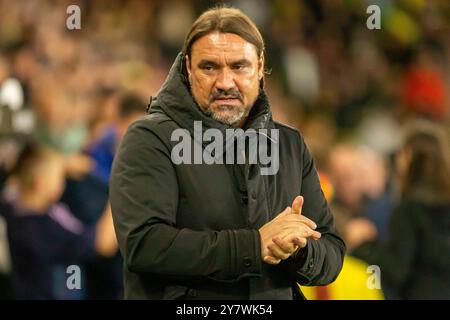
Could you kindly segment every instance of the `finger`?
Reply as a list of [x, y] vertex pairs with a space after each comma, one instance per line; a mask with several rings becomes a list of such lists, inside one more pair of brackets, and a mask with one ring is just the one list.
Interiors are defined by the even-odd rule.
[[293, 234], [298, 236], [307, 238], [312, 237], [318, 239], [321, 237], [321, 233], [312, 229], [304, 223], [302, 222], [297, 222], [297, 223], [286, 225], [282, 230], [282, 231], [275, 235], [281, 239], [283, 239], [287, 236]]
[[277, 259], [271, 256], [265, 256], [263, 260], [265, 260], [263, 261], [269, 264], [276, 265], [280, 263], [282, 261], [279, 259]]
[[285, 208], [279, 215], [274, 218], [277, 219], [278, 219], [288, 215], [291, 213], [291, 207], [289, 206]]
[[283, 240], [278, 237], [274, 237], [272, 240], [281, 250], [290, 255], [297, 249], [297, 247], [289, 237], [285, 237]]
[[321, 238], [321, 233], [316, 231], [313, 231], [313, 234], [310, 236], [315, 240], [317, 240]]
[[305, 216], [301, 215], [300, 217], [300, 221], [301, 221], [306, 224], [306, 225], [312, 229], [316, 229], [317, 228], [317, 224], [313, 221]]
[[293, 214], [289, 214], [291, 215], [285, 215], [285, 217], [286, 221], [293, 222], [301, 222], [305, 224], [312, 229], [316, 229], [317, 227], [316, 223], [310, 219], [305, 216], [301, 215]]
[[306, 229], [301, 233], [303, 237], [307, 238], [311, 238], [310, 237], [316, 240], [320, 239], [321, 237], [321, 233], [319, 232], [305, 227]]
[[285, 237], [293, 235], [306, 238], [312, 237], [313, 233], [313, 230], [303, 224], [296, 224], [298, 225], [294, 225], [287, 227], [286, 227], [280, 232], [276, 233], [273, 237], [277, 237], [280, 239], [284, 240]]
[[307, 243], [307, 238], [300, 237], [302, 238], [297, 237], [293, 239], [294, 243], [300, 248], [302, 248], [306, 247]]
[[294, 200], [292, 206], [292, 213], [301, 215], [302, 211], [302, 207], [304, 202], [304, 198], [301, 196], [297, 196]]
[[300, 236], [297, 234], [290, 234], [283, 239], [283, 241], [293, 243], [296, 247], [296, 249], [305, 247], [307, 243], [307, 238], [305, 237]]
[[273, 243], [272, 243], [268, 245], [268, 249], [272, 256], [275, 258], [283, 260], [287, 259], [290, 255], [290, 253], [287, 253], [285, 252], [277, 245]]

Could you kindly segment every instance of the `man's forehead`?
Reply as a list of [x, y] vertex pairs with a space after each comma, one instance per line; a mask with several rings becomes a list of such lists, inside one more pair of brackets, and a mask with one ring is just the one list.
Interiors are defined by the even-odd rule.
[[231, 33], [227, 33], [213, 32], [201, 37], [195, 41], [192, 47], [191, 55], [193, 60], [202, 59], [216, 59], [225, 56], [232, 58], [241, 59], [245, 58], [250, 60], [258, 58], [255, 46], [238, 35]]

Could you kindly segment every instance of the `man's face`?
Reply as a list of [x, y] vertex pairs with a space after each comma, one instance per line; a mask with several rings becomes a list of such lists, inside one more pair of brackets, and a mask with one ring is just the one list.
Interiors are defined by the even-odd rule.
[[263, 56], [258, 57], [256, 47], [239, 36], [231, 33], [212, 32], [196, 40], [191, 49], [191, 60], [186, 56], [186, 64], [192, 93], [194, 98], [203, 112], [217, 121], [236, 126], [242, 126], [252, 107], [259, 93], [259, 83], [263, 76], [264, 64]]

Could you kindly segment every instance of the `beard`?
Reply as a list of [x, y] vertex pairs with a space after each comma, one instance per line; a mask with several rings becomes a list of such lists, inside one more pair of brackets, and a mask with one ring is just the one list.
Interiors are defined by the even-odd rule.
[[219, 122], [232, 126], [240, 122], [243, 118], [247, 116], [252, 106], [248, 107], [244, 106], [245, 107], [240, 107], [229, 105], [221, 105], [213, 110], [209, 106], [204, 110], [204, 114]]
[[[213, 91], [209, 98], [209, 105], [204, 109], [204, 113], [208, 116], [217, 121], [228, 125], [233, 126], [237, 124], [247, 117], [253, 105], [254, 101], [248, 106], [244, 105], [244, 100], [242, 95], [240, 91], [234, 88], [229, 90], [224, 90], [218, 89]], [[241, 105], [221, 104], [215, 104], [215, 107], [212, 107], [213, 103], [221, 98], [229, 98], [238, 99], [241, 103]]]

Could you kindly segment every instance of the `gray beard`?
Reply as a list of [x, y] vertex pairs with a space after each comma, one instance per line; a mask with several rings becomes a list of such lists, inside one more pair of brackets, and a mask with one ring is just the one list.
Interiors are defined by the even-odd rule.
[[209, 108], [205, 110], [204, 109], [204, 114], [221, 123], [223, 123], [232, 126], [238, 123], [242, 120], [245, 115], [245, 110], [240, 110], [242, 111], [237, 112], [231, 117], [223, 117], [218, 113], [214, 112], [210, 109]]

